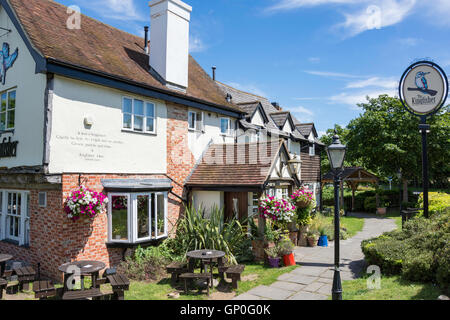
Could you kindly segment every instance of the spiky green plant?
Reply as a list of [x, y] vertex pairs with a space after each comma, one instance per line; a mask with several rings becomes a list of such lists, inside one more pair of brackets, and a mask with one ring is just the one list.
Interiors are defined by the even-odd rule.
[[191, 205], [186, 207], [184, 217], [179, 220], [177, 224], [177, 232], [175, 240], [185, 253], [194, 250], [208, 249], [224, 251], [229, 262], [233, 264], [237, 264], [235, 254], [241, 242], [245, 240], [246, 234], [241, 224], [238, 219], [233, 218], [229, 221], [225, 221], [224, 212], [216, 207], [212, 208], [209, 218], [205, 218], [203, 209], [197, 210]]

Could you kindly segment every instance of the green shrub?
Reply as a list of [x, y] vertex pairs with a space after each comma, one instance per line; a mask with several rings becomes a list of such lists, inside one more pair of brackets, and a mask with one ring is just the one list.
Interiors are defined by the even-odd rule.
[[[429, 211], [430, 215], [432, 215], [436, 213], [442, 213], [449, 210], [450, 206], [450, 194], [446, 193], [436, 192], [430, 192], [429, 195]], [[421, 193], [419, 197], [419, 199], [418, 203], [421, 208], [423, 208], [423, 193]], [[422, 212], [419, 214], [423, 214], [423, 210]]]
[[450, 242], [450, 214], [447, 209], [442, 213], [435, 213], [429, 220], [422, 217], [417, 217], [406, 222], [402, 230], [387, 233], [377, 238], [368, 240], [361, 242], [362, 250], [368, 263], [380, 266], [381, 270], [384, 274], [400, 274], [404, 279], [416, 281], [431, 281], [436, 283], [445, 290], [449, 290], [450, 270], [450, 250], [448, 245]]
[[159, 247], [149, 247], [144, 249], [139, 246], [135, 251], [133, 257], [127, 257], [118, 267], [118, 271], [131, 279], [140, 281], [149, 280], [158, 280], [164, 276], [166, 266], [170, 263], [170, 259], [168, 259]]
[[365, 212], [375, 212], [377, 208], [376, 201], [376, 196], [375, 196], [366, 197], [366, 198], [364, 202], [364, 208]]

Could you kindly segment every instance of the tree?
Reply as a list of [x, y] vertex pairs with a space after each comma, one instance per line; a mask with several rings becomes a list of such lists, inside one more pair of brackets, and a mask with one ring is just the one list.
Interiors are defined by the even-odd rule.
[[[346, 129], [345, 140], [348, 147], [347, 156], [349, 162], [358, 162], [367, 169], [382, 177], [395, 176], [401, 168], [405, 193], [404, 198], [407, 202], [407, 191], [408, 181], [414, 180], [421, 181], [422, 174], [421, 143], [421, 136], [418, 131], [419, 119], [405, 110], [399, 99], [390, 97], [386, 95], [382, 95], [374, 99], [368, 99], [367, 103], [358, 104], [364, 112], [357, 118], [351, 121]], [[447, 106], [427, 121], [431, 126], [431, 131], [428, 137], [428, 145], [430, 180], [437, 183], [446, 183], [450, 172], [449, 162], [450, 154], [450, 126], [449, 107]]]

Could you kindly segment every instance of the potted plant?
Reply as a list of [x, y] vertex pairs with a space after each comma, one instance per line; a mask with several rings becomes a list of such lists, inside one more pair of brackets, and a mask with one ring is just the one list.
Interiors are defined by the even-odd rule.
[[283, 259], [285, 266], [291, 266], [295, 265], [295, 260], [293, 252], [295, 246], [294, 245], [290, 239], [286, 238], [285, 238], [280, 241], [278, 245], [279, 247], [279, 252], [282, 257], [283, 255]]
[[326, 230], [325, 227], [321, 226], [318, 231], [319, 231], [320, 237], [319, 236], [318, 246], [327, 247], [328, 247], [328, 238], [326, 234]]
[[270, 267], [274, 268], [278, 268], [280, 263], [279, 248], [276, 246], [271, 248], [265, 249], [265, 252], [267, 256], [269, 264]]
[[313, 231], [309, 231], [306, 238], [307, 240], [308, 246], [313, 247], [315, 247], [317, 245], [317, 241], [319, 237], [317, 233], [318, 232]]
[[387, 208], [390, 204], [384, 196], [380, 201], [380, 207], [377, 207], [377, 214], [381, 215], [385, 215], [387, 211]]
[[313, 194], [301, 188], [293, 193], [291, 196], [291, 201], [295, 204], [296, 210], [296, 221], [299, 226], [298, 234], [297, 239], [297, 245], [302, 246], [306, 246], [307, 244], [306, 235], [308, 231], [308, 227], [311, 222], [311, 211], [314, 206]]

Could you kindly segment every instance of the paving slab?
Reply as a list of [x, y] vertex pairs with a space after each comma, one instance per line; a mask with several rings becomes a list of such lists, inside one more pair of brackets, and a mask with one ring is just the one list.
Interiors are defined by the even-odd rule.
[[313, 282], [317, 279], [317, 277], [305, 275], [293, 274], [291, 272], [290, 276], [284, 281], [292, 282], [300, 284], [307, 285]]
[[246, 293], [253, 295], [275, 300], [284, 300], [293, 294], [293, 293], [294, 292], [281, 289], [275, 287], [271, 287], [263, 285], [261, 285], [250, 290]]
[[325, 284], [325, 285], [319, 288], [316, 292], [317, 293], [327, 295], [331, 295], [332, 289], [332, 284]]
[[312, 283], [303, 288], [302, 291], [313, 292], [315, 292], [325, 285], [325, 284], [321, 282], [316, 281]]
[[290, 299], [287, 300], [327, 300], [328, 298], [328, 296], [326, 295], [308, 292], [301, 291], [296, 294], [288, 298]]
[[302, 266], [302, 267], [295, 269], [292, 273], [304, 275], [314, 276], [318, 276], [328, 270], [328, 268], [326, 267], [318, 267], [306, 266]]
[[243, 294], [242, 294], [232, 299], [235, 300], [268, 300], [262, 297], [250, 294], [248, 292]]
[[278, 281], [274, 283], [269, 286], [277, 288], [279, 289], [286, 290], [290, 291], [297, 292], [301, 290], [306, 286], [301, 284], [290, 282], [282, 281]]

